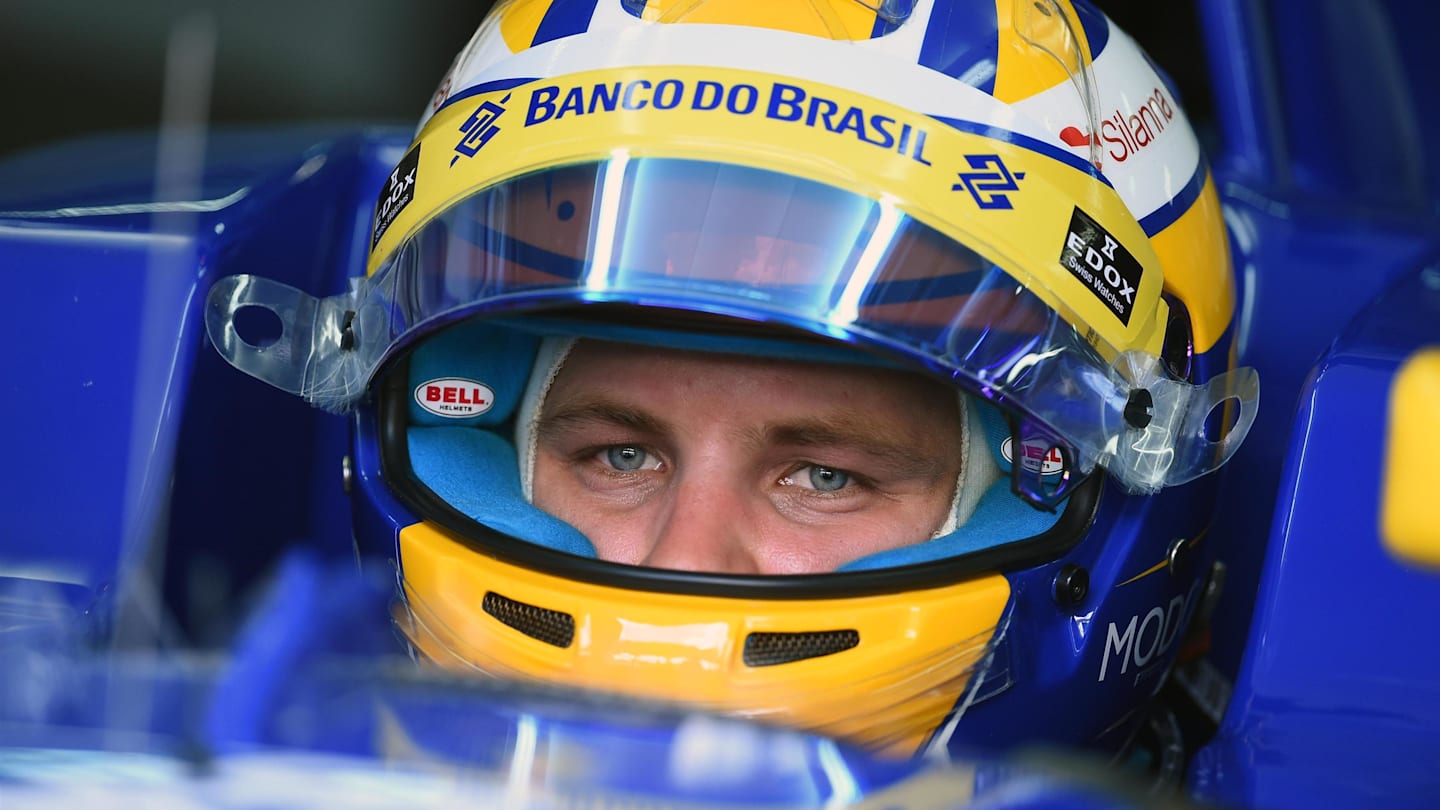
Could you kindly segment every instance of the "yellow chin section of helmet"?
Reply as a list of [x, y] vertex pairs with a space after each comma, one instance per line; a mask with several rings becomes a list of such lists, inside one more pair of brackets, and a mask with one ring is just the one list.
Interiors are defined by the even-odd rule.
[[988, 663], [994, 642], [1001, 637], [1010, 591], [1004, 576], [989, 575], [952, 585], [901, 593], [842, 598], [750, 599], [656, 593], [575, 581], [510, 564], [477, 552], [444, 529], [423, 521], [400, 531], [400, 551], [407, 611], [397, 617], [413, 645], [429, 660], [445, 668], [671, 702], [812, 731], [895, 756], [913, 755], [942, 726]]

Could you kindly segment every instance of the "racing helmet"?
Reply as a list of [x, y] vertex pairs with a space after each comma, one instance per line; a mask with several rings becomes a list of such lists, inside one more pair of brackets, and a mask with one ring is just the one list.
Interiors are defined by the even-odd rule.
[[[352, 420], [356, 545], [394, 563], [399, 587], [393, 616], [418, 656], [443, 668], [685, 704], [815, 731], [894, 755], [942, 754], [957, 746], [1048, 742], [1122, 748], [1134, 737], [1201, 601], [1216, 469], [1232, 455], [1253, 421], [1259, 391], [1254, 370], [1232, 368], [1233, 274], [1215, 186], [1175, 91], [1130, 38], [1084, 0], [847, 0], [753, 3], [719, 0], [517, 0], [499, 3], [455, 60], [407, 149], [377, 191], [365, 271], [343, 293], [320, 299], [255, 275], [218, 280], [208, 299], [207, 324], [215, 346], [234, 366]], [[897, 374], [954, 392], [959, 461], [949, 512], [927, 535], [816, 571], [776, 574], [686, 570], [601, 558], [595, 539], [534, 503], [535, 435], [553, 383], [597, 344], [644, 361], [660, 352]], [[277, 342], [256, 347], [235, 332], [235, 313], [250, 306], [273, 310], [285, 325]]]

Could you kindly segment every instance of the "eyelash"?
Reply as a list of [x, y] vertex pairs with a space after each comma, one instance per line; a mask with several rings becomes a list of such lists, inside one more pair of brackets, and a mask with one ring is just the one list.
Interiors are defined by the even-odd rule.
[[659, 461], [662, 467], [668, 467], [668, 463], [662, 455], [649, 446], [639, 443], [623, 442], [597, 445], [578, 450], [573, 457], [576, 462], [593, 464], [607, 474], [619, 476], [631, 476], [639, 473], [656, 472], [648, 469], [623, 470], [610, 465], [603, 456], [612, 450], [622, 448], [633, 448], [644, 453], [649, 457]]
[[811, 461], [804, 461], [796, 464], [784, 475], [779, 480], [789, 486], [796, 486], [792, 482], [797, 473], [810, 468], [820, 468], [830, 470], [847, 476], [848, 480], [847, 486], [832, 491], [822, 490], [811, 487], [800, 486], [799, 488], [807, 492], [809, 497], [837, 498], [855, 494], [859, 491], [869, 492], [876, 489], [873, 481], [863, 475], [847, 469]]
[[[775, 481], [781, 485], [805, 493], [803, 497], [833, 500], [876, 491], [876, 484], [865, 475], [843, 468], [806, 459], [794, 464]], [[609, 451], [619, 448], [634, 448], [659, 461], [662, 471], [670, 466], [664, 456], [649, 446], [639, 443], [608, 443], [585, 448], [575, 453], [574, 458], [578, 461], [595, 465], [606, 475], [629, 478], [638, 474], [656, 472], [648, 469], [626, 470], [618, 469], [607, 462], [604, 457]], [[793, 479], [800, 473], [810, 468], [824, 468], [844, 475], [848, 477], [847, 485], [837, 490], [828, 491], [793, 483]]]

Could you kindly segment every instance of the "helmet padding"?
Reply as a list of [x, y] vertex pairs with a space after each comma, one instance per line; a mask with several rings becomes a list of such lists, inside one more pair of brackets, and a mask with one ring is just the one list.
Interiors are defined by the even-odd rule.
[[[536, 425], [550, 387], [578, 338], [573, 333], [541, 335], [542, 329], [476, 321], [445, 330], [414, 351], [409, 372], [412, 393], [428, 380], [452, 378], [476, 379], [494, 391], [494, 406], [478, 416], [462, 418], [436, 416], [411, 399], [409, 439], [412, 470], [420, 481], [462, 514], [502, 533], [560, 551], [595, 558], [595, 547], [578, 529], [531, 505]], [[848, 563], [839, 570], [866, 570], [942, 559], [1036, 535], [1052, 526], [1057, 515], [1037, 511], [1011, 493], [1000, 446], [1010, 433], [1000, 412], [960, 394], [959, 405], [966, 432], [962, 463], [949, 515], [930, 540], [881, 552]], [[735, 338], [688, 335], [678, 342], [686, 349], [734, 351]], [[676, 346], [675, 334], [624, 327], [624, 341]], [[789, 342], [740, 339], [749, 352], [779, 344], [786, 359], [803, 359], [808, 349]], [[851, 350], [822, 347], [814, 360], [833, 363], [858, 354]], [[583, 328], [586, 338], [598, 336]]]

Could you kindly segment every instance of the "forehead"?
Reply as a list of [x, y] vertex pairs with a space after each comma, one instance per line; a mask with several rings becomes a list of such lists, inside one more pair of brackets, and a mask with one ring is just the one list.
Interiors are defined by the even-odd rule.
[[[642, 408], [696, 408], [777, 418], [792, 416], [861, 417], [868, 414], [907, 422], [928, 412], [958, 415], [956, 389], [914, 373], [880, 367], [769, 358], [585, 340], [578, 341], [557, 373], [546, 403], [546, 411], [595, 399]], [[667, 410], [659, 414], [668, 418], [684, 415]]]

